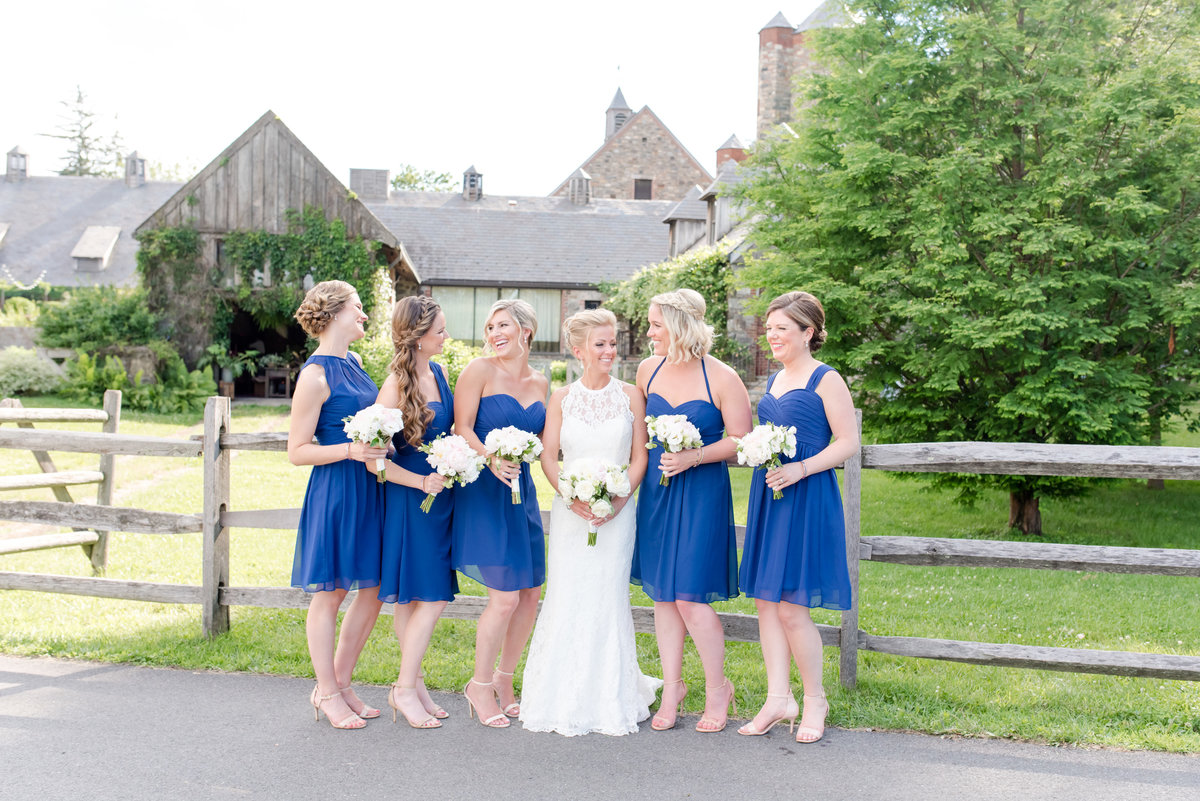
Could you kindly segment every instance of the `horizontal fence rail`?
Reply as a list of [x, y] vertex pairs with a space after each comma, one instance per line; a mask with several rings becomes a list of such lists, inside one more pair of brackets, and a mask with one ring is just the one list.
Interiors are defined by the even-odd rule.
[[[0, 519], [150, 533], [203, 532], [203, 585], [196, 586], [64, 576], [0, 572], [0, 589], [21, 589], [202, 606], [203, 631], [210, 636], [229, 629], [228, 607], [307, 608], [311, 595], [293, 587], [229, 587], [229, 531], [234, 528], [295, 530], [301, 509], [229, 510], [231, 451], [285, 452], [287, 433], [231, 433], [229, 399], [212, 398], [205, 408], [205, 435], [187, 440], [25, 429], [0, 432], [0, 447], [157, 456], [204, 457], [204, 508], [199, 516], [66, 503], [0, 501]], [[860, 560], [910, 565], [1039, 569], [1200, 577], [1200, 551], [961, 539], [889, 536], [861, 537], [861, 475], [864, 468], [888, 471], [1200, 480], [1200, 448], [1140, 447], [955, 442], [866, 445], [844, 465], [847, 548], [854, 596], [857, 600]], [[857, 603], [842, 615], [840, 626], [817, 625], [824, 646], [839, 646], [842, 684], [855, 685], [859, 651], [983, 665], [1200, 681], [1200, 657], [876, 635], [859, 629]], [[68, 410], [0, 410], [0, 423], [81, 421]], [[755, 615], [719, 613], [728, 640], [750, 642], [759, 640]], [[461, 595], [443, 613], [447, 619], [477, 620], [488, 599]], [[653, 632], [653, 607], [633, 607], [635, 630]], [[86, 538], [90, 531], [75, 531], [60, 536]], [[14, 477], [8, 482], [19, 486], [24, 477]], [[745, 527], [737, 526], [740, 547]]]

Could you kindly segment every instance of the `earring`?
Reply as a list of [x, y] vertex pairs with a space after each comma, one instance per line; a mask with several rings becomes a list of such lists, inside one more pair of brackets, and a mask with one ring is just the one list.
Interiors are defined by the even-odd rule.
[[418, 350], [421, 351], [422, 349], [422, 344], [420, 343], [418, 343]]

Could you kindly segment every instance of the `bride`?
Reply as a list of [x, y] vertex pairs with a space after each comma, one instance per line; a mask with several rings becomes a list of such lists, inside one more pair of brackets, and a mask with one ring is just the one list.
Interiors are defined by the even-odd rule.
[[[548, 591], [539, 614], [524, 672], [520, 719], [526, 729], [573, 736], [596, 732], [617, 736], [638, 731], [638, 723], [646, 719], [660, 681], [643, 675], [638, 665], [629, 597], [629, 574], [636, 527], [631, 496], [614, 499], [612, 515], [594, 518], [586, 504], [577, 500], [569, 506], [556, 494], [551, 515], [547, 565]], [[563, 323], [569, 346], [584, 368], [582, 378], [553, 394], [548, 407], [541, 466], [557, 492], [559, 472], [558, 453], [561, 444], [565, 466], [580, 458], [600, 459], [620, 465], [629, 464], [630, 485], [635, 490], [645, 474], [647, 462], [644, 400], [637, 388], [609, 376], [616, 354], [616, 318], [609, 310], [595, 309], [574, 314]], [[596, 546], [587, 546], [589, 522], [599, 527]]]

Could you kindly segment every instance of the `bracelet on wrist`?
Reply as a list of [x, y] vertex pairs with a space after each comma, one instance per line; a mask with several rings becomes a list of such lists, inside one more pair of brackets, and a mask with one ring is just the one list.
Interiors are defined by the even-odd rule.
[[800, 464], [802, 471], [801, 480], [806, 479], [808, 474], [807, 467], [805, 461], [801, 459]]
[[343, 458], [348, 460], [350, 457], [351, 442], [347, 442], [346, 447], [345, 454]]
[[696, 461], [693, 466], [698, 466], [702, 463], [703, 459], [704, 445], [700, 446], [698, 456]]

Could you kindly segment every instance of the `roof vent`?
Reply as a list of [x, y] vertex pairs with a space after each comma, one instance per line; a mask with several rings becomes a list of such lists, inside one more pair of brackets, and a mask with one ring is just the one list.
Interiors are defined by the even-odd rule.
[[140, 158], [136, 150], [127, 156], [125, 160], [125, 182], [127, 187], [134, 188], [144, 186], [146, 179], [146, 166], [145, 159]]
[[17, 146], [7, 153], [6, 182], [16, 182], [24, 180], [27, 176], [27, 154]]
[[569, 196], [570, 202], [576, 205], [587, 205], [590, 201], [591, 189], [590, 187], [591, 179], [589, 174], [580, 167], [569, 177]]
[[70, 256], [75, 259], [77, 272], [99, 272], [107, 267], [120, 233], [121, 228], [110, 226], [88, 226], [72, 251]]
[[472, 164], [463, 174], [463, 199], [469, 201], [479, 201], [483, 196], [483, 175], [477, 171]]

